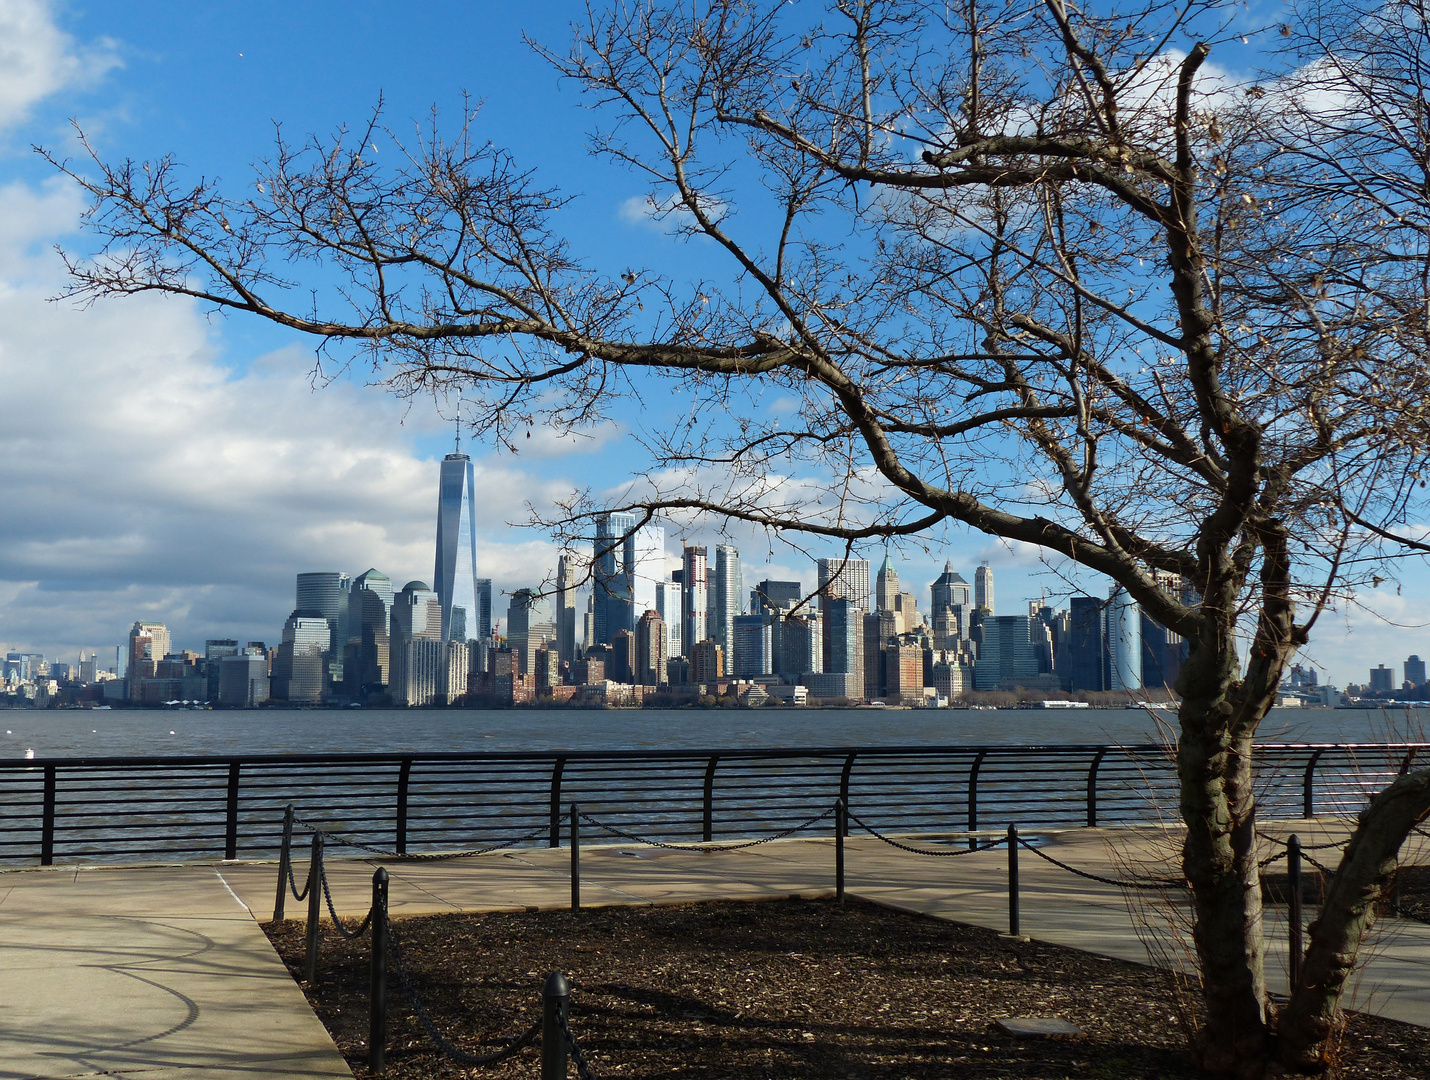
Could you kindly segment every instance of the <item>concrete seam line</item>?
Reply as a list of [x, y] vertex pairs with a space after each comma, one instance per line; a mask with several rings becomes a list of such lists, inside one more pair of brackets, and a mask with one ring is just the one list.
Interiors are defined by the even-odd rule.
[[250, 917], [254, 917], [252, 910], [238, 895], [232, 888], [217, 868], [214, 869], [215, 874], [233, 899], [249, 913]]

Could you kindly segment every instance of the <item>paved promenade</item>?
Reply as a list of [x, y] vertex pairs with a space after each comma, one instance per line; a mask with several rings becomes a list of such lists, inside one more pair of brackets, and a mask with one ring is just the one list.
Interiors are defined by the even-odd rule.
[[[170, 867], [31, 870], [0, 873], [0, 1080], [132, 1073], [156, 1080], [229, 1075], [248, 1078], [348, 1076], [347, 1068], [257, 926], [272, 914], [276, 875], [274, 863], [228, 863]], [[589, 845], [581, 857], [583, 905], [642, 904], [829, 894], [833, 885], [833, 842], [789, 839], [739, 851], [689, 853], [626, 845]], [[1038, 939], [1146, 963], [1148, 926], [1164, 962], [1174, 962], [1185, 943], [1183, 912], [1159, 894], [1147, 899], [1143, 918], [1134, 920], [1121, 889], [1080, 878], [1022, 851], [1022, 933]], [[847, 844], [848, 893], [907, 910], [1007, 930], [1006, 849], [944, 857], [917, 857], [864, 835]], [[390, 908], [396, 918], [424, 913], [569, 907], [569, 851], [537, 849], [463, 860], [390, 864]], [[1430, 1024], [1430, 926], [1391, 919], [1379, 935], [1353, 1005], [1394, 1019]], [[1108, 876], [1161, 875], [1175, 859], [1175, 842], [1158, 830], [1077, 830], [1046, 836], [1045, 850], [1073, 866]], [[339, 913], [358, 918], [368, 907], [373, 862], [335, 858], [331, 848], [328, 875]], [[1284, 926], [1272, 917], [1271, 988], [1284, 989]], [[1308, 845], [1337, 837], [1339, 823], [1296, 822], [1295, 830]], [[301, 917], [306, 907], [289, 899], [288, 915]]]

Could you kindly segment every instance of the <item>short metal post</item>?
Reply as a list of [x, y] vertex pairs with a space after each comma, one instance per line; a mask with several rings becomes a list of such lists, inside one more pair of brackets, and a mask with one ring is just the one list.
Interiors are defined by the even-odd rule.
[[1293, 834], [1287, 841], [1288, 886], [1289, 900], [1288, 904], [1289, 952], [1288, 977], [1290, 990], [1294, 991], [1298, 983], [1303, 952], [1302, 848], [1299, 837]]
[[543, 989], [543, 1014], [541, 1048], [541, 1080], [566, 1080], [569, 1053], [563, 1029], [568, 1018], [570, 986], [565, 976], [560, 971], [552, 971], [547, 976]]
[[287, 880], [291, 864], [291, 846], [294, 816], [294, 807], [290, 802], [285, 809], [283, 832], [278, 870], [278, 878], [273, 917], [274, 922], [282, 921], [285, 916], [285, 907], [288, 884]]
[[374, 873], [372, 881], [372, 904], [370, 914], [370, 928], [372, 939], [370, 986], [369, 1067], [373, 1073], [381, 1073], [385, 1067], [386, 1011], [387, 988], [386, 977], [388, 872], [380, 866]]
[[579, 825], [579, 807], [578, 803], [572, 803], [570, 809], [570, 841], [571, 863], [570, 871], [571, 881], [571, 909], [578, 912], [581, 908], [580, 891], [580, 848]]
[[843, 799], [838, 799], [835, 805], [835, 832], [836, 838], [835, 861], [836, 893], [837, 901], [842, 905], [845, 901], [845, 839], [847, 832], [847, 809]]
[[307, 881], [308, 901], [306, 936], [306, 952], [304, 966], [304, 979], [311, 985], [315, 985], [319, 934], [323, 848], [322, 833], [314, 832], [313, 836], [309, 872]]
[[1008, 884], [1009, 932], [1010, 936], [1019, 936], [1020, 930], [1018, 849], [1019, 843], [1017, 825], [1009, 824], [1007, 831], [1008, 859]]

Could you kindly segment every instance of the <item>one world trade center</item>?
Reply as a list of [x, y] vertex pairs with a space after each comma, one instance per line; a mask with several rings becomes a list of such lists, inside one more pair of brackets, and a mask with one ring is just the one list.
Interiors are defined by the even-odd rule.
[[476, 595], [476, 568], [474, 494], [474, 467], [468, 456], [460, 453], [447, 454], [441, 464], [434, 578], [434, 589], [440, 601], [443, 640], [465, 641], [477, 635], [478, 609]]

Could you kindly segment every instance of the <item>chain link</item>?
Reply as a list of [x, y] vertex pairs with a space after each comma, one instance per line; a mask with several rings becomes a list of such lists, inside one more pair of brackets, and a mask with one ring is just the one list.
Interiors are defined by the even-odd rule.
[[1288, 857], [1288, 852], [1284, 850], [1276, 854], [1265, 859], [1258, 861], [1257, 865], [1258, 869], [1263, 869], [1279, 861]]
[[570, 1052], [571, 1058], [576, 1067], [580, 1080], [595, 1080], [595, 1077], [571, 1030], [564, 1010], [557, 1010], [556, 1016], [563, 1037]]
[[[1344, 847], [1347, 841], [1339, 840], [1310, 845], [1302, 843], [1301, 847], [1302, 851], [1327, 849]], [[1285, 847], [1289, 845], [1289, 839], [1284, 839], [1263, 834], [1258, 834], [1260, 838], [1281, 845]]]
[[405, 996], [424, 1030], [441, 1051], [459, 1063], [471, 1067], [491, 1065], [509, 1058], [536, 1041], [541, 1029], [542, 1022], [540, 1016], [522, 1033], [502, 1040], [503, 1045], [493, 1052], [481, 1055], [475, 1055], [463, 1050], [442, 1035], [421, 1001], [414, 984], [404, 965], [401, 950], [391, 930], [391, 924], [385, 911], [380, 913], [386, 937], [387, 949]]
[[324, 866], [320, 861], [319, 866], [319, 876], [323, 895], [332, 920], [337, 930], [342, 937], [350, 940], [361, 936], [370, 926], [372, 918], [372, 912], [371, 908], [360, 925], [350, 931], [345, 927], [337, 914], [332, 900]]
[[1027, 841], [1019, 838], [1019, 844], [1041, 858], [1066, 871], [1087, 879], [1123, 888], [1150, 890], [1169, 890], [1187, 887], [1185, 880], [1135, 881], [1126, 881], [1098, 875], [1073, 867], [1047, 854]]
[[311, 880], [307, 880], [301, 894], [297, 889], [293, 871], [293, 865], [290, 852], [290, 856], [287, 861], [287, 880], [288, 886], [295, 900], [300, 902], [306, 899], [312, 884]]
[[502, 842], [483, 848], [449, 852], [415, 853], [407, 854], [366, 844], [329, 831], [295, 817], [294, 824], [324, 837], [325, 842], [330, 840], [341, 845], [351, 847], [397, 861], [432, 861], [482, 856], [513, 847], [549, 833], [549, 825], [544, 825], [516, 839]]
[[894, 847], [914, 854], [938, 857], [955, 857], [993, 849], [1004, 844], [1005, 840], [1001, 838], [965, 849], [929, 850], [905, 844], [886, 836], [863, 821], [850, 811], [846, 810], [847, 817], [875, 837]]
[[580, 819], [605, 832], [643, 845], [671, 850], [694, 852], [722, 852], [746, 849], [784, 838], [804, 830], [833, 815], [836, 811], [832, 808], [802, 823], [777, 833], [754, 840], [735, 844], [726, 844], [715, 842], [688, 845], [663, 842], [644, 837], [606, 824], [584, 813], [579, 814]]

